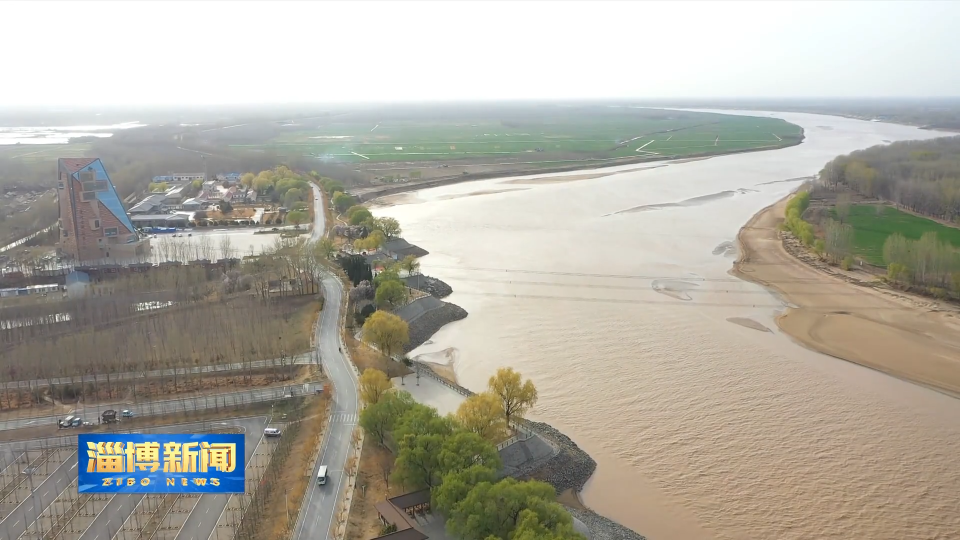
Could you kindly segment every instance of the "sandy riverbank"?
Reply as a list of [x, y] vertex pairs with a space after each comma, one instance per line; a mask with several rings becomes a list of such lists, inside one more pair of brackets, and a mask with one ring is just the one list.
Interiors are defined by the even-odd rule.
[[844, 273], [837, 269], [818, 269], [788, 253], [780, 239], [777, 227], [783, 219], [786, 198], [755, 215], [738, 233], [741, 255], [730, 273], [774, 290], [788, 303], [794, 305], [777, 318], [778, 326], [800, 344], [817, 351], [862, 365], [960, 397], [960, 311], [949, 305], [876, 286], [875, 279], [860, 272]]

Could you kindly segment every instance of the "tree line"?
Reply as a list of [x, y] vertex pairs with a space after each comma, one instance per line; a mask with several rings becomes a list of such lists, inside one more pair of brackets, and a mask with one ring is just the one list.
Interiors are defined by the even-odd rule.
[[[3, 321], [21, 321], [0, 329], [0, 381], [79, 377], [89, 373], [107, 374], [108, 381], [83, 390], [88, 394], [114, 396], [123, 386], [108, 379], [115, 373], [172, 369], [176, 387], [177, 370], [199, 366], [243, 363], [247, 376], [254, 374], [253, 360], [280, 359], [281, 365], [310, 347], [310, 323], [318, 307], [313, 300], [321, 291], [317, 277], [321, 265], [336, 251], [329, 239], [313, 242], [278, 238], [261, 256], [246, 259], [242, 265], [222, 273], [195, 266], [177, 266], [121, 276], [100, 285], [92, 295], [55, 303], [21, 305], [0, 311]], [[229, 251], [228, 242], [220, 247]], [[7, 395], [6, 406], [13, 402]]]
[[948, 221], [960, 222], [960, 142], [960, 137], [947, 137], [930, 140], [898, 142], [887, 145], [876, 146], [836, 158], [828, 163], [819, 174], [822, 183], [835, 189], [846, 188], [867, 197], [874, 197], [890, 201], [917, 213]]
[[518, 539], [529, 540], [580, 540], [585, 538], [574, 530], [572, 517], [556, 500], [555, 489], [548, 484], [537, 480], [519, 481], [510, 477], [498, 479], [502, 464], [495, 444], [507, 436], [506, 425], [518, 419], [536, 402], [537, 396], [534, 384], [510, 368], [501, 368], [489, 381], [487, 392], [473, 396], [462, 404], [455, 415], [443, 417], [433, 408], [415, 402], [409, 393], [397, 390], [381, 371], [366, 369], [359, 380], [361, 397], [366, 406], [361, 414], [360, 423], [366, 434], [395, 455], [394, 463], [381, 464], [385, 480], [409, 489], [430, 489], [431, 507], [446, 517], [448, 534], [466, 540]]
[[898, 233], [888, 236], [883, 247], [883, 254], [887, 267], [887, 278], [895, 283], [921, 287], [937, 298], [944, 299], [950, 296], [960, 299], [960, 252], [949, 243], [940, 241], [935, 232], [926, 232], [917, 240], [911, 240]]

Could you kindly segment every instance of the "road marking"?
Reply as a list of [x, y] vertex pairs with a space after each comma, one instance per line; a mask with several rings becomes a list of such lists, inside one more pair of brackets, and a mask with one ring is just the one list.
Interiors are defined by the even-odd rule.
[[45, 491], [43, 495], [43, 497], [46, 497], [48, 495], [49, 491]]
[[32, 421], [26, 422], [25, 425], [30, 425], [35, 423], [37, 421], [33, 420]]
[[77, 467], [77, 463], [74, 463], [70, 468], [69, 470], [72, 470]]
[[351, 151], [350, 153], [360, 157], [364, 159], [369, 160], [370, 158], [361, 154], [354, 152]]
[[210, 508], [208, 507], [206, 512], [204, 513], [209, 513]]
[[13, 527], [15, 527], [19, 524], [19, 520], [13, 524]]
[[656, 141], [654, 140], [650, 140], [650, 141], [646, 143], [640, 147], [636, 149], [637, 152], [642, 151], [643, 148]]

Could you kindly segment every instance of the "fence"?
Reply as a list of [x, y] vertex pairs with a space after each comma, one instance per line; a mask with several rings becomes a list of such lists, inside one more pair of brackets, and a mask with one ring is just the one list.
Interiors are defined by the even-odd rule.
[[[137, 405], [135, 415], [140, 416], [173, 415], [211, 410], [215, 411], [236, 409], [254, 404], [310, 395], [322, 390], [323, 384], [305, 383], [300, 384], [229, 393], [184, 397], [177, 399], [139, 403], [131, 402], [108, 404], [102, 404], [73, 412], [75, 416], [90, 416], [84, 419], [92, 422], [101, 417], [102, 411], [122, 409]], [[59, 419], [56, 415], [29, 419], [8, 420], [2, 423], [3, 429], [16, 429], [38, 427], [45, 425], [58, 425]]]
[[[466, 397], [470, 397], [476, 394], [458, 384], [452, 383], [439, 375], [431, 368], [423, 363], [415, 360], [411, 362], [416, 365], [418, 373], [425, 374], [440, 383]], [[526, 419], [519, 422], [511, 421], [511, 426], [518, 434], [504, 441], [497, 445], [498, 451], [516, 442], [527, 440], [535, 434], [526, 424]]]

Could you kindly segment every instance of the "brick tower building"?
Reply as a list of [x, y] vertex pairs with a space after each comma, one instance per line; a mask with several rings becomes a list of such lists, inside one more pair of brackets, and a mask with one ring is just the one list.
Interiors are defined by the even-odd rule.
[[62, 253], [84, 263], [105, 262], [131, 262], [143, 259], [149, 251], [149, 240], [138, 234], [124, 208], [120, 199], [99, 158], [59, 158], [58, 163], [58, 192], [60, 240], [59, 245]]

